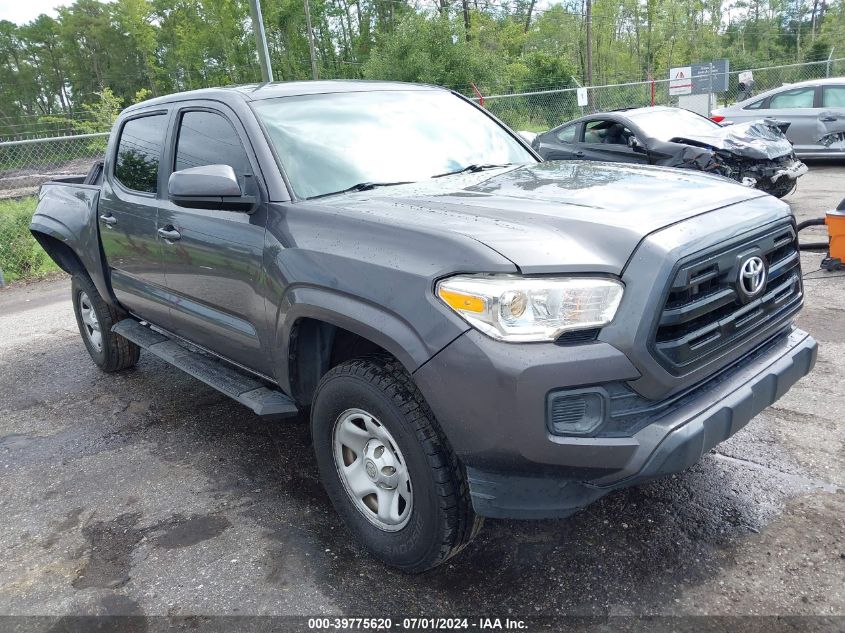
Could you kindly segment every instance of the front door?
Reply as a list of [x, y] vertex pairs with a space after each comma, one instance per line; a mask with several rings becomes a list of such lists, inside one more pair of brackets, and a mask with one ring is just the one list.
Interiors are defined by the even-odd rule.
[[121, 305], [138, 316], [166, 328], [169, 321], [169, 308], [166, 292], [160, 245], [157, 237], [158, 193], [161, 187], [159, 170], [169, 118], [168, 111], [156, 111], [127, 119], [119, 132], [114, 158], [107, 165], [98, 210], [100, 235], [115, 295]]
[[644, 152], [637, 152], [629, 144], [629, 139], [635, 136], [625, 125], [611, 119], [598, 119], [585, 122], [583, 126], [582, 141], [579, 145], [579, 149], [584, 153], [584, 158], [588, 160], [647, 164], [648, 158]]
[[251, 369], [268, 375], [272, 373], [266, 324], [263, 285], [263, 252], [267, 209], [254, 157], [246, 151], [246, 136], [236, 118], [221, 110], [198, 104], [186, 106], [176, 114], [174, 131], [166, 159], [168, 172], [210, 164], [228, 164], [234, 169], [244, 194], [255, 196], [263, 201], [251, 212], [184, 208], [164, 199], [158, 218], [158, 226], [167, 286], [171, 295], [172, 331], [184, 338]]

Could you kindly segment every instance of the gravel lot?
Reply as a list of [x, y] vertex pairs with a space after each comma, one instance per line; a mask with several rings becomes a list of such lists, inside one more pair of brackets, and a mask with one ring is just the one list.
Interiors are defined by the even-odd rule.
[[[67, 278], [0, 291], [0, 615], [144, 614], [149, 615], [300, 615], [341, 614], [365, 616], [479, 615], [505, 617], [557, 615], [845, 615], [845, 449], [842, 418], [845, 407], [845, 277], [816, 272], [821, 256], [804, 254], [807, 304], [798, 322], [822, 344], [816, 371], [773, 406], [683, 475], [612, 494], [568, 520], [535, 522], [488, 521], [479, 538], [459, 557], [423, 576], [408, 577], [384, 568], [351, 543], [318, 483], [306, 421], [264, 419], [147, 354], [134, 370], [117, 375], [102, 375], [89, 360], [73, 321]], [[814, 165], [788, 200], [800, 219], [819, 216], [845, 196], [845, 166]], [[827, 621], [839, 632], [845, 620]]]

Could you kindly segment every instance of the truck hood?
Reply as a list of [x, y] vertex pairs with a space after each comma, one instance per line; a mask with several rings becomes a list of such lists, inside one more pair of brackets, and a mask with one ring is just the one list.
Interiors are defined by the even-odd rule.
[[[310, 202], [322, 206], [342, 206], [347, 213], [362, 212], [372, 221], [395, 224], [427, 231], [449, 231], [471, 237], [506, 257], [525, 274], [587, 271], [620, 274], [640, 241], [654, 231], [698, 215], [768, 195], [719, 177], [683, 170], [607, 163], [566, 161], [541, 163], [484, 172], [454, 175], [407, 185], [380, 188], [361, 193], [341, 195]], [[763, 218], [762, 205], [748, 205]], [[785, 206], [772, 198], [772, 208]]]

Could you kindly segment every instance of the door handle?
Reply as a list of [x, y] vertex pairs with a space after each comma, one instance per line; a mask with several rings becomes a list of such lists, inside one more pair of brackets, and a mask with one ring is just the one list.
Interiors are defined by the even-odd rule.
[[820, 121], [825, 122], [833, 122], [838, 120], [838, 117], [828, 115], [830, 116], [821, 117]]
[[117, 223], [117, 218], [116, 218], [110, 214], [104, 214], [99, 216], [100, 221], [108, 226], [112, 226]]
[[157, 232], [163, 238], [168, 241], [176, 241], [181, 238], [181, 234], [177, 230], [173, 229], [160, 228]]
[[583, 158], [585, 154], [583, 151], [577, 151], [572, 154], [577, 158]]

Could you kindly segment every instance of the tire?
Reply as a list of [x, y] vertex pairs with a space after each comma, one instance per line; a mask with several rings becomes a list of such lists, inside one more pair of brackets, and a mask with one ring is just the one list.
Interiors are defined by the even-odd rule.
[[791, 193], [797, 186], [797, 181], [783, 177], [777, 182], [763, 189], [765, 191], [771, 195], [778, 198], [782, 198]]
[[[473, 513], [464, 469], [451, 450], [441, 429], [411, 377], [397, 361], [384, 357], [371, 357], [344, 362], [330, 370], [321, 380], [314, 395], [311, 416], [312, 437], [321, 480], [335, 508], [354, 537], [379, 560], [406, 573], [419, 573], [439, 565], [465, 547], [479, 531], [483, 521]], [[376, 491], [363, 499], [352, 492], [359, 481]], [[395, 502], [384, 505], [385, 519], [377, 513], [387, 497]], [[359, 477], [341, 474], [342, 469], [357, 473]], [[372, 474], [385, 480], [373, 481]], [[367, 461], [375, 466], [368, 471]]]
[[74, 312], [83, 342], [95, 364], [104, 372], [115, 372], [134, 366], [140, 358], [140, 347], [111, 331], [112, 326], [125, 317], [102, 299], [93, 283], [87, 275], [76, 273], [72, 279], [72, 298]]

